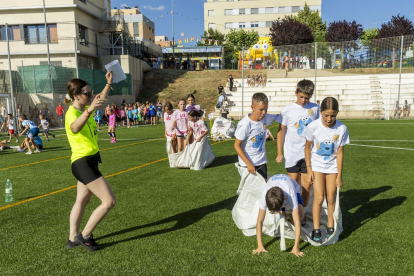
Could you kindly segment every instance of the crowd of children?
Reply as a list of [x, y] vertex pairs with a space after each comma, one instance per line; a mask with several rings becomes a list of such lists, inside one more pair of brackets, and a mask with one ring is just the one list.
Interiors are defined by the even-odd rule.
[[[336, 200], [336, 189], [342, 186], [343, 149], [344, 145], [349, 143], [349, 136], [346, 126], [336, 119], [339, 111], [338, 101], [331, 97], [325, 98], [319, 106], [310, 102], [314, 88], [313, 82], [309, 80], [303, 80], [298, 82], [295, 93], [296, 97], [296, 103], [285, 106], [279, 115], [267, 115], [268, 100], [265, 94], [257, 93], [253, 95], [252, 104], [252, 112], [241, 120], [237, 126], [236, 134], [235, 149], [239, 157], [239, 165], [246, 168], [251, 173], [256, 173], [262, 176], [267, 183], [262, 193], [259, 204], [259, 210], [256, 227], [258, 248], [252, 252], [258, 254], [266, 251], [262, 242], [262, 228], [267, 208], [270, 213], [280, 212], [284, 214], [284, 206], [290, 206], [294, 225], [300, 227], [295, 227], [295, 244], [291, 252], [297, 256], [304, 256], [299, 247], [301, 227], [307, 224], [303, 209], [308, 205], [310, 197], [310, 187], [313, 186], [314, 198], [312, 209], [313, 217], [312, 241], [322, 243], [320, 224], [321, 209], [323, 201], [326, 200], [328, 208], [328, 221], [326, 237], [332, 235], [335, 230], [333, 214]], [[267, 169], [267, 161], [265, 145], [265, 137], [267, 128], [274, 120], [280, 123], [277, 139], [277, 155], [276, 162], [281, 163], [284, 159], [287, 175], [279, 174], [268, 178]]]
[[267, 76], [265, 73], [262, 77], [262, 75], [251, 75], [253, 76], [248, 75], [247, 79], [247, 83], [248, 87], [265, 87], [266, 85], [267, 80]]

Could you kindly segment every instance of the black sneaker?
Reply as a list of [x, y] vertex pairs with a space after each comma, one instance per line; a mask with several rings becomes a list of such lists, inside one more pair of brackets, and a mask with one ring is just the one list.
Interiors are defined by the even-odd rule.
[[334, 230], [334, 229], [335, 228], [331, 227], [326, 230], [327, 234], [327, 238], [329, 238], [332, 234], [333, 236]]
[[311, 237], [313, 241], [318, 243], [322, 243], [321, 231], [318, 229], [316, 229], [312, 231], [312, 237]]
[[82, 234], [80, 233], [76, 236], [75, 237], [75, 242], [84, 247], [90, 251], [95, 251], [100, 249], [100, 247], [94, 240], [92, 234], [91, 236], [87, 238], [83, 238]]
[[75, 241], [72, 241], [68, 239], [66, 246], [67, 249], [71, 249], [78, 246], [80, 245]]

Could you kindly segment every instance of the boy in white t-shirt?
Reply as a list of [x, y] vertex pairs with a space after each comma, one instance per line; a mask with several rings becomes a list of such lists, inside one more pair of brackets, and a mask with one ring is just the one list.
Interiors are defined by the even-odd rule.
[[40, 127], [43, 127], [44, 130], [44, 134], [46, 138], [46, 141], [49, 141], [48, 135], [50, 134], [54, 139], [55, 137], [55, 135], [49, 132], [49, 128], [50, 124], [44, 117], [44, 115], [40, 115], [39, 117], [41, 122], [38, 127], [40, 130]]
[[8, 126], [9, 134], [9, 141], [8, 139], [7, 143], [10, 143], [12, 138], [12, 136], [16, 139], [16, 143], [20, 141], [19, 140], [14, 129], [14, 122], [12, 114], [7, 114], [8, 118], [7, 122], [8, 123], [4, 122], [5, 123], [3, 124]]
[[238, 155], [239, 165], [243, 167], [247, 167], [248, 171], [253, 174], [258, 173], [263, 177], [266, 182], [267, 178], [267, 158], [265, 145], [266, 129], [277, 119], [277, 115], [267, 114], [268, 104], [268, 97], [263, 93], [255, 93], [252, 98], [252, 113], [247, 115], [238, 123], [235, 135], [236, 139], [234, 147]]
[[280, 212], [284, 215], [285, 207], [288, 204], [292, 210], [292, 216], [295, 227], [295, 243], [292, 249], [291, 253], [297, 256], [304, 256], [303, 252], [301, 252], [299, 248], [301, 230], [300, 221], [304, 218], [303, 202], [300, 193], [300, 186], [292, 178], [287, 175], [281, 174], [277, 174], [270, 178], [265, 187], [259, 202], [259, 211], [256, 228], [256, 231], [258, 247], [256, 250], [253, 250], [253, 254], [259, 254], [263, 252], [267, 252], [262, 243], [262, 228], [266, 213], [267, 208], [272, 215], [276, 212]]
[[[280, 125], [277, 137], [277, 155], [276, 162], [281, 163], [284, 156], [285, 162], [285, 167], [289, 176], [293, 178], [297, 183], [301, 183], [302, 187], [302, 195], [305, 208], [309, 202], [310, 195], [309, 191], [310, 187], [307, 180], [307, 171], [305, 159], [305, 146], [306, 140], [302, 133], [310, 123], [319, 118], [319, 106], [310, 102], [314, 89], [314, 82], [305, 79], [298, 82], [295, 93], [296, 99], [295, 103], [285, 106], [278, 118]], [[282, 144], [283, 146], [283, 155], [282, 152]]]

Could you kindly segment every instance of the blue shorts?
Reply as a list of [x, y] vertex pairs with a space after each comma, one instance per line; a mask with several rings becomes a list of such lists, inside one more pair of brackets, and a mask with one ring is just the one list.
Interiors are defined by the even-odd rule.
[[44, 129], [44, 133], [47, 134], [49, 133], [49, 129]]
[[[303, 200], [300, 193], [297, 193], [297, 198], [298, 206], [299, 204], [303, 206], [304, 204], [303, 205]], [[285, 207], [283, 207], [279, 210], [281, 211], [285, 211]]]
[[29, 129], [27, 136], [30, 139], [32, 139], [38, 136], [39, 132], [39, 128], [31, 128], [33, 129]]
[[63, 115], [58, 115], [59, 119], [63, 120]]

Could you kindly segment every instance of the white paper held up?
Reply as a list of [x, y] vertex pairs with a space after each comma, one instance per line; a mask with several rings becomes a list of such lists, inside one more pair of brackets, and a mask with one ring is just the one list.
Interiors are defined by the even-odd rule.
[[110, 63], [106, 65], [105, 66], [106, 70], [108, 71], [112, 71], [113, 77], [113, 83], [117, 83], [121, 81], [126, 79], [126, 76], [118, 60], [115, 60]]

